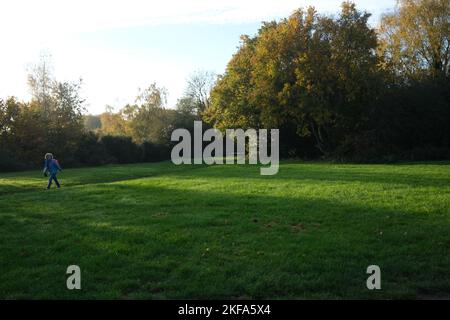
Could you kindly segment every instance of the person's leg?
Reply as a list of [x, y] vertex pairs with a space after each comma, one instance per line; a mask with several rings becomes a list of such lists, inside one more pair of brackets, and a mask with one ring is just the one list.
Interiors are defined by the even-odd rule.
[[60, 185], [57, 179], [56, 174], [55, 174], [53, 178], [53, 179], [55, 182], [58, 188], [60, 188]]
[[47, 189], [51, 189], [50, 188], [52, 184], [53, 177], [54, 176], [50, 175], [48, 183]]

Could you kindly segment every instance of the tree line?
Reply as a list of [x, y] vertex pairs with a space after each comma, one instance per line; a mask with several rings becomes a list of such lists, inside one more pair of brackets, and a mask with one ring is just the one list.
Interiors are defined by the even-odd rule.
[[170, 140], [171, 132], [178, 127], [192, 130], [194, 120], [202, 120], [208, 126], [218, 128], [280, 128], [280, 156], [314, 159], [321, 158], [351, 161], [433, 160], [450, 158], [450, 117], [449, 46], [450, 0], [400, 0], [396, 9], [384, 15], [375, 29], [368, 24], [370, 13], [359, 11], [352, 2], [344, 2], [337, 16], [320, 15], [312, 7], [296, 10], [292, 15], [279, 21], [264, 22], [255, 36], [242, 36], [240, 46], [229, 62], [224, 73], [218, 76], [206, 71], [198, 71], [188, 79], [185, 93], [178, 101], [174, 109], [167, 107], [167, 90], [154, 83], [139, 92], [134, 103], [115, 111], [109, 107], [101, 115], [85, 115], [85, 102], [80, 93], [82, 82], [59, 82], [54, 79], [51, 66], [45, 56], [31, 71], [28, 82], [33, 96], [28, 103], [12, 97], [0, 100], [0, 171], [37, 167], [41, 162], [40, 156], [49, 151], [54, 152], [66, 165], [91, 165], [165, 160], [169, 158], [173, 144]]
[[115, 113], [111, 107], [107, 107], [104, 113], [96, 116], [85, 114], [85, 101], [81, 96], [82, 81], [72, 82], [59, 82], [54, 77], [49, 56], [44, 54], [40, 61], [30, 71], [28, 82], [33, 98], [28, 102], [20, 101], [13, 97], [0, 100], [0, 170], [5, 171], [31, 169], [42, 165], [45, 152], [53, 152], [60, 162], [66, 166], [98, 165], [112, 163], [152, 162], [170, 159], [170, 151], [175, 142], [170, 141], [172, 131], [177, 128], [188, 128], [192, 131], [195, 120], [200, 120], [200, 114], [207, 106], [207, 101], [215, 76], [208, 71], [198, 71], [189, 78], [185, 95], [178, 101], [176, 109], [167, 108], [167, 90], [153, 82], [148, 88], [139, 91], [134, 104], [128, 104]]
[[229, 63], [225, 72], [218, 80], [211, 94], [211, 106], [204, 114], [204, 118], [215, 127], [263, 127], [280, 128], [280, 142], [283, 155], [309, 158], [322, 157], [335, 159], [365, 161], [387, 161], [399, 159], [418, 160], [450, 158], [449, 41], [449, 0], [401, 0], [396, 10], [383, 16], [377, 29], [371, 28], [368, 22], [370, 14], [357, 10], [354, 4], [344, 1], [340, 14], [336, 17], [319, 15], [313, 8], [298, 10], [289, 17], [278, 22], [263, 23], [255, 37], [244, 36], [240, 47]]

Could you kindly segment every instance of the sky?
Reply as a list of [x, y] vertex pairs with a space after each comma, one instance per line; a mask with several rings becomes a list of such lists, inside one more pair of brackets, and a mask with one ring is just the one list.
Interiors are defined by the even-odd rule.
[[[165, 0], [161, 1], [143, 0], [79, 0], [75, 1], [59, 0], [15, 0], [0, 2], [0, 40], [0, 98], [15, 96], [22, 100], [29, 100], [30, 94], [27, 85], [27, 76], [30, 66], [37, 63], [41, 54], [51, 55], [55, 77], [60, 81], [75, 81], [82, 78], [83, 82], [82, 94], [86, 99], [88, 112], [94, 114], [102, 113], [108, 104], [117, 110], [127, 103], [133, 103], [139, 88], [145, 88], [154, 82], [168, 90], [168, 107], [173, 107], [184, 92], [187, 77], [198, 70], [207, 70], [220, 74], [224, 72], [227, 63], [237, 49], [241, 34], [254, 35], [262, 22], [286, 17], [296, 9], [313, 5], [319, 13], [334, 14], [339, 12], [341, 0]], [[375, 26], [381, 14], [394, 8], [396, 0], [355, 0], [358, 9], [373, 13], [370, 23]]]

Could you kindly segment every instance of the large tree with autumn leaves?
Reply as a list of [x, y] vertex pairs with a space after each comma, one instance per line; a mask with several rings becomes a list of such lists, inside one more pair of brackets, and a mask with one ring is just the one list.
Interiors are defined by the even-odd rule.
[[[446, 134], [428, 139], [416, 139], [427, 134], [426, 127], [435, 126], [437, 130], [443, 131], [441, 119], [448, 119], [448, 97], [443, 93], [448, 81], [448, 64], [449, 56], [448, 37], [449, 9], [448, 0], [401, 0], [396, 11], [383, 17], [378, 30], [367, 23], [371, 14], [359, 11], [352, 2], [344, 2], [337, 17], [319, 15], [313, 8], [295, 11], [291, 16], [278, 22], [265, 22], [254, 37], [243, 36], [241, 46], [229, 63], [225, 72], [219, 79], [211, 94], [211, 106], [203, 114], [203, 118], [219, 129], [231, 127], [262, 127], [279, 128], [286, 138], [280, 143], [291, 146], [299, 143], [303, 149], [312, 141], [322, 155], [348, 158], [357, 153], [363, 158], [372, 158], [378, 154], [397, 152], [414, 144], [403, 129], [408, 128], [409, 136], [414, 137], [420, 146], [426, 148], [435, 144], [441, 146], [448, 138]], [[412, 97], [427, 87], [433, 94], [428, 99], [430, 105]], [[404, 94], [412, 98], [408, 106], [397, 102]], [[412, 122], [416, 124], [412, 129], [408, 124]], [[395, 139], [395, 149], [390, 146]], [[427, 119], [425, 124], [421, 119]]]
[[299, 137], [312, 136], [318, 149], [325, 154], [331, 152], [338, 141], [345, 139], [345, 135], [358, 129], [367, 104], [375, 97], [380, 86], [380, 73], [377, 67], [379, 60], [376, 54], [377, 39], [375, 31], [367, 23], [370, 14], [358, 11], [353, 3], [343, 3], [340, 15], [335, 19], [317, 14], [314, 8], [296, 11], [289, 17], [278, 22], [265, 23], [255, 37], [243, 37], [241, 47], [229, 63], [226, 72], [219, 80], [212, 93], [212, 106], [204, 113], [204, 118], [219, 128], [234, 127], [294, 127]]

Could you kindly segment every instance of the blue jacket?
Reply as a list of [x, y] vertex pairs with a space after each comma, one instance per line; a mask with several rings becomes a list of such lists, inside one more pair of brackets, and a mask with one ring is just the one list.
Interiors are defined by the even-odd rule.
[[58, 163], [58, 161], [54, 159], [47, 159], [49, 160], [45, 160], [44, 166], [44, 170], [49, 172], [52, 174], [56, 174], [57, 172], [62, 170]]

